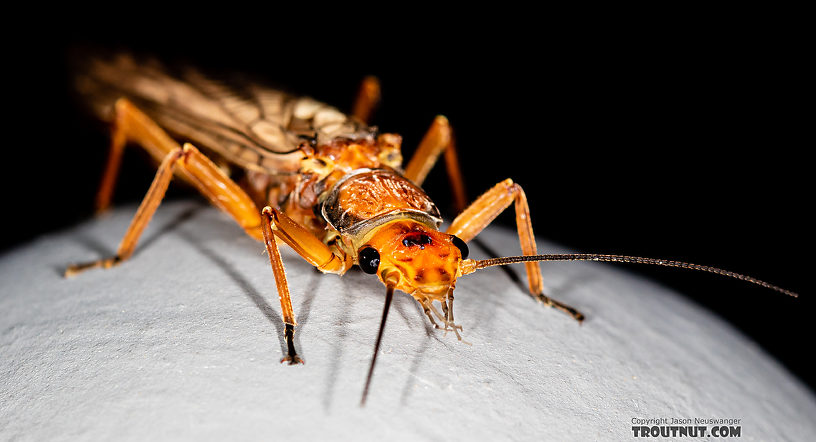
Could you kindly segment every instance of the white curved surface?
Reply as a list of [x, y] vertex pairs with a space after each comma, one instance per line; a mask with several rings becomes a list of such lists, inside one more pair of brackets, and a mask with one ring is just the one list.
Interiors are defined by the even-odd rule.
[[[135, 209], [128, 207], [60, 234], [49, 235], [0, 258], [0, 440], [151, 440], [155, 439], [236, 440], [267, 438], [301, 440], [612, 440], [631, 439], [632, 418], [741, 418], [742, 440], [808, 440], [816, 434], [816, 399], [806, 387], [760, 349], [721, 320], [671, 292], [613, 266], [594, 263], [555, 263], [542, 266], [548, 293], [586, 313], [583, 327], [565, 315], [537, 304], [500, 269], [490, 269], [459, 279], [455, 311], [471, 347], [430, 328], [412, 298], [400, 293], [395, 298], [366, 409], [358, 405], [380, 317], [384, 290], [374, 277], [355, 271], [341, 277], [319, 274], [287, 248], [282, 249], [299, 323], [295, 340], [307, 365], [294, 367], [278, 364], [282, 354], [282, 329], [273, 277], [262, 247], [215, 210], [191, 201], [162, 205], [132, 260], [112, 270], [88, 272], [68, 281], [60, 276], [66, 264], [100, 258], [114, 251]], [[518, 254], [518, 242], [511, 232], [492, 228], [481, 237], [502, 255]], [[540, 251], [558, 250], [542, 241]], [[473, 257], [484, 257], [476, 246], [471, 248]]]

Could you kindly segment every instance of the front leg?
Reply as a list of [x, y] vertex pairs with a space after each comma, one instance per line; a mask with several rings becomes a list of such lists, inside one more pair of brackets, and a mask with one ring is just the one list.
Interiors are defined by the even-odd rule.
[[[530, 212], [525, 194], [520, 185], [514, 183], [510, 178], [499, 183], [482, 195], [455, 218], [446, 233], [454, 235], [466, 242], [470, 241], [492, 222], [499, 214], [509, 207], [511, 203], [515, 203], [516, 221], [521, 248], [524, 255], [537, 255], [536, 245], [530, 218]], [[547, 296], [543, 293], [543, 284], [540, 268], [537, 262], [525, 262], [529, 288], [531, 295], [541, 302], [560, 310], [568, 314], [580, 322], [584, 320], [584, 315], [571, 307]]]
[[297, 355], [293, 342], [294, 329], [296, 323], [285, 273], [281, 256], [276, 241], [276, 237], [282, 240], [296, 251], [305, 260], [323, 272], [342, 274], [353, 265], [350, 257], [344, 254], [342, 258], [338, 257], [333, 251], [310, 232], [292, 220], [282, 212], [267, 205], [262, 211], [262, 228], [264, 241], [274, 275], [281, 304], [283, 321], [285, 325], [285, 338], [288, 354], [280, 362], [287, 362], [291, 365], [305, 362]]

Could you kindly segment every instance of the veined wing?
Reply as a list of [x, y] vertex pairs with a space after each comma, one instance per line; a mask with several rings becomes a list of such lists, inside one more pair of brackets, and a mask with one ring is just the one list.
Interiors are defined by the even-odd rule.
[[302, 154], [298, 148], [303, 142], [322, 144], [339, 137], [354, 139], [372, 137], [375, 130], [331, 107], [310, 98], [295, 97], [286, 93], [249, 82], [232, 81], [228, 84], [208, 77], [193, 69], [186, 69], [171, 73], [156, 62], [139, 63], [127, 54], [109, 60], [93, 59], [77, 77], [77, 88], [88, 100], [96, 114], [106, 120], [112, 117], [112, 106], [116, 99], [126, 97], [173, 135], [205, 148], [244, 168], [272, 174], [296, 173]]

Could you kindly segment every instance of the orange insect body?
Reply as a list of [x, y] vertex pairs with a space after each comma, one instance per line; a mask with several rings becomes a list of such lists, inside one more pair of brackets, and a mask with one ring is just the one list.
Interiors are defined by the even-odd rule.
[[256, 188], [266, 187], [265, 191], [258, 192], [260, 199], [256, 198], [256, 203], [260, 207], [270, 204], [281, 207], [285, 213], [298, 223], [309, 228], [316, 236], [323, 237], [327, 224], [320, 212], [320, 206], [329, 191], [343, 178], [355, 170], [362, 169], [399, 168], [402, 158], [400, 153], [401, 137], [391, 134], [383, 134], [374, 139], [366, 138], [358, 140], [337, 139], [328, 144], [313, 147], [307, 144], [302, 145], [300, 149], [303, 154], [297, 174], [286, 176], [282, 179], [274, 175], [260, 174], [252, 174], [256, 181], [250, 185]]
[[[289, 244], [299, 256], [323, 272], [342, 274], [357, 263], [366, 273], [376, 274], [386, 287], [385, 308], [364, 393], [365, 398], [394, 289], [410, 294], [421, 304], [428, 319], [435, 325], [438, 319], [461, 340], [453, 315], [453, 293], [457, 278], [489, 266], [524, 262], [532, 297], [581, 321], [585, 317], [573, 308], [545, 295], [538, 261], [579, 260], [639, 263], [699, 270], [742, 279], [792, 296], [796, 294], [755, 278], [707, 266], [658, 259], [594, 254], [538, 255], [527, 200], [521, 186], [509, 179], [499, 182], [465, 208], [465, 197], [450, 127], [446, 118], [438, 116], [403, 171], [400, 135], [379, 133], [364, 123], [378, 98], [379, 86], [375, 79], [366, 78], [355, 106], [355, 116], [347, 116], [331, 106], [250, 83], [228, 86], [189, 69], [179, 77], [152, 63], [138, 63], [127, 55], [110, 61], [94, 60], [77, 79], [77, 86], [98, 116], [113, 123], [110, 155], [96, 203], [101, 210], [108, 206], [126, 141], [140, 145], [161, 164], [114, 257], [67, 267], [65, 274], [71, 276], [92, 268], [111, 268], [129, 259], [141, 234], [161, 202], [173, 176], [184, 179], [237, 222], [251, 236], [265, 243], [280, 299], [287, 353], [281, 362], [300, 363], [293, 341], [296, 322], [278, 242]], [[467, 258], [467, 244], [501, 213], [513, 206], [522, 256], [475, 261]], [[436, 206], [419, 186], [443, 151], [455, 199], [462, 210], [444, 233], [439, 231], [442, 220]], [[437, 311], [433, 303], [440, 302], [443, 312]], [[175, 139], [191, 141], [182, 146]]]
[[381, 134], [374, 140], [334, 140], [329, 144], [302, 148], [304, 155], [299, 173], [284, 183], [272, 183], [268, 193], [291, 219], [303, 226], [308, 226], [314, 235], [324, 238], [326, 244], [332, 244], [358, 264], [358, 251], [366, 246], [375, 248], [380, 254], [379, 278], [385, 283], [383, 275], [390, 273], [392, 278], [399, 276], [399, 281], [395, 288], [410, 294], [424, 305], [435, 300], [442, 302], [454, 286], [462, 253], [452, 242], [452, 236], [438, 231], [441, 220], [438, 210], [428, 196], [418, 187], [402, 176], [398, 171], [401, 166], [400, 137], [394, 134]]

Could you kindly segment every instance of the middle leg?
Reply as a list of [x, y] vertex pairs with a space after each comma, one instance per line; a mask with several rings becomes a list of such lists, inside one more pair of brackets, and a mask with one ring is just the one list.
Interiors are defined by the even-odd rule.
[[352, 115], [361, 121], [366, 124], [370, 124], [371, 116], [381, 97], [381, 89], [380, 84], [377, 78], [373, 76], [366, 76], [362, 82], [357, 95], [353, 108]]
[[429, 172], [436, 163], [440, 154], [444, 153], [446, 168], [453, 196], [454, 208], [458, 211], [464, 210], [467, 204], [466, 193], [457, 155], [453, 133], [447, 118], [439, 115], [434, 120], [411, 159], [405, 168], [404, 176], [419, 186], [421, 186]]

